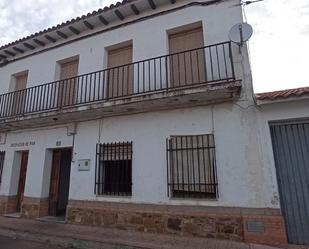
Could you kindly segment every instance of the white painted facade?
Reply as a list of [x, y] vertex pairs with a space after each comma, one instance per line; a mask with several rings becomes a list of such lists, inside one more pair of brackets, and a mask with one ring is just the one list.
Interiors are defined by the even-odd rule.
[[[62, 147], [73, 147], [73, 162], [72, 160], [69, 200], [93, 200], [122, 202], [185, 205], [267, 208], [279, 208], [277, 183], [267, 122], [276, 114], [279, 119], [298, 115], [288, 103], [289, 113], [285, 107], [284, 113], [280, 113], [281, 107], [267, 108], [264, 113], [254, 104], [250, 69], [246, 45], [242, 49], [242, 54], [238, 53], [238, 47], [233, 45], [236, 78], [242, 80], [242, 93], [239, 101], [200, 106], [109, 117], [76, 123], [76, 135], [69, 134], [75, 124], [61, 125], [52, 124], [48, 127], [7, 132], [5, 144], [0, 144], [0, 151], [5, 151], [6, 155], [0, 190], [0, 195], [16, 195], [17, 189], [20, 156], [18, 151], [29, 150], [29, 157], [25, 191], [25, 196], [30, 197], [44, 198], [49, 196], [49, 182], [51, 171], [51, 149]], [[169, 53], [167, 31], [185, 25], [201, 21], [203, 25], [204, 39], [205, 45], [227, 41], [229, 29], [235, 24], [242, 21], [241, 7], [229, 8], [240, 1], [232, 0], [207, 6], [192, 6], [142, 21], [70, 43], [17, 61], [0, 68], [1, 94], [9, 90], [12, 75], [28, 69], [28, 87], [60, 79], [56, 61], [79, 55], [79, 74], [86, 73], [106, 68], [106, 48], [119, 43], [133, 40], [133, 62]], [[219, 197], [215, 200], [174, 199], [167, 196], [166, 150], [165, 141], [170, 135], [190, 135], [214, 133], [215, 139]], [[107, 142], [121, 142], [124, 141], [133, 141], [132, 188], [132, 197], [95, 196], [94, 192], [96, 144]], [[78, 171], [77, 162], [82, 159], [90, 159], [90, 171]], [[16, 143], [26, 142], [35, 141], [34, 145], [17, 147], [11, 147]], [[176, 6], [183, 4], [188, 1], [179, 1]], [[300, 110], [298, 106], [304, 103], [297, 103], [295, 109]], [[309, 114], [304, 104], [303, 111]], [[155, 11], [162, 11], [164, 7]]]
[[[258, 123], [260, 130], [259, 141], [261, 145], [261, 153], [263, 156], [263, 164], [267, 166], [267, 171], [264, 172], [273, 178], [271, 181], [272, 186], [268, 186], [270, 187], [277, 186], [276, 171], [275, 163], [272, 144], [269, 125], [270, 122], [278, 121], [293, 120], [304, 119], [308, 119], [309, 115], [309, 101], [307, 97], [299, 97], [295, 98], [291, 97], [286, 100], [270, 101], [261, 101], [258, 104], [259, 108], [258, 117]], [[279, 196], [277, 201], [276, 199], [272, 200], [276, 202], [279, 200]]]

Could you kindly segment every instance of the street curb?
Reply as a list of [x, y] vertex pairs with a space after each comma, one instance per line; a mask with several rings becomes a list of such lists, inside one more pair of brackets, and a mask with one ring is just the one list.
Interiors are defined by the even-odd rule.
[[125, 245], [117, 244], [113, 244], [95, 241], [75, 238], [68, 236], [59, 236], [47, 235], [43, 233], [36, 233], [18, 230], [15, 230], [3, 228], [0, 227], [0, 235], [6, 237], [14, 239], [19, 239], [43, 243], [47, 243], [53, 246], [58, 246], [70, 249], [151, 249], [153, 248], [139, 247], [134, 247]]

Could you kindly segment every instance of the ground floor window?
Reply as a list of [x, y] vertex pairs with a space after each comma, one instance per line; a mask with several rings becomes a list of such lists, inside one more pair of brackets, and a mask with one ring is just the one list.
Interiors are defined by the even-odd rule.
[[167, 139], [167, 164], [168, 186], [168, 194], [173, 197], [190, 198], [216, 198], [218, 193], [217, 186], [218, 188], [216, 170], [216, 169], [214, 134], [206, 134], [204, 135], [171, 136], [171, 137]]
[[0, 151], [0, 184], [1, 182], [2, 178], [3, 164], [4, 166], [5, 152], [4, 151]]
[[97, 195], [106, 195], [129, 196], [132, 194], [132, 142], [121, 142], [117, 143], [111, 143], [97, 144], [96, 174], [95, 193]]

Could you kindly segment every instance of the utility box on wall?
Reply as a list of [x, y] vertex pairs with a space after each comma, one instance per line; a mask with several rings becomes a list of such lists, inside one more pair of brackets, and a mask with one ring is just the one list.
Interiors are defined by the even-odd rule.
[[90, 159], [82, 159], [78, 160], [78, 171], [89, 171], [90, 169]]

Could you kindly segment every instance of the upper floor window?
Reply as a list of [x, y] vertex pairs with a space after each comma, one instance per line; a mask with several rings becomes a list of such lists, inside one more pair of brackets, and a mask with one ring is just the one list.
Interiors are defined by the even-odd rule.
[[[204, 44], [203, 32], [202, 23], [196, 23], [194, 24], [188, 25], [174, 29], [175, 30], [168, 31], [169, 44], [170, 62], [170, 83], [171, 87], [176, 87], [206, 82], [206, 72]], [[188, 51], [184, 53], [183, 51]]]
[[60, 80], [58, 86], [58, 92], [57, 105], [60, 106], [65, 106], [72, 105], [76, 103], [77, 93], [77, 79], [78, 73], [79, 61], [78, 57], [74, 57], [69, 59], [68, 59], [58, 62], [60, 66]]
[[4, 167], [5, 152], [4, 151], [0, 151], [0, 184], [2, 180], [2, 179], [3, 165]]
[[27, 85], [28, 75], [28, 71], [23, 72], [19, 73], [18, 73], [14, 75], [13, 76], [11, 88], [13, 91], [17, 91], [21, 90], [26, 89]]
[[133, 93], [133, 64], [132, 66], [133, 58], [133, 50], [132, 41], [118, 45], [114, 46], [108, 49], [107, 67], [109, 68], [107, 75], [107, 97], [110, 98], [125, 96], [129, 95]]
[[168, 192], [172, 197], [195, 198], [216, 198], [218, 193], [217, 186], [218, 188], [217, 180], [215, 154], [214, 134], [206, 134], [204, 135], [172, 136], [167, 140], [168, 186]]
[[28, 71], [23, 71], [25, 72], [18, 73], [12, 76], [11, 84], [10, 88], [13, 92], [10, 96], [11, 99], [10, 112], [12, 115], [16, 115], [21, 114], [25, 111], [26, 99], [26, 91], [28, 76]]
[[120, 143], [111, 143], [97, 144], [96, 177], [95, 190], [95, 194], [100, 195], [130, 196], [132, 193], [132, 142], [124, 142]]

